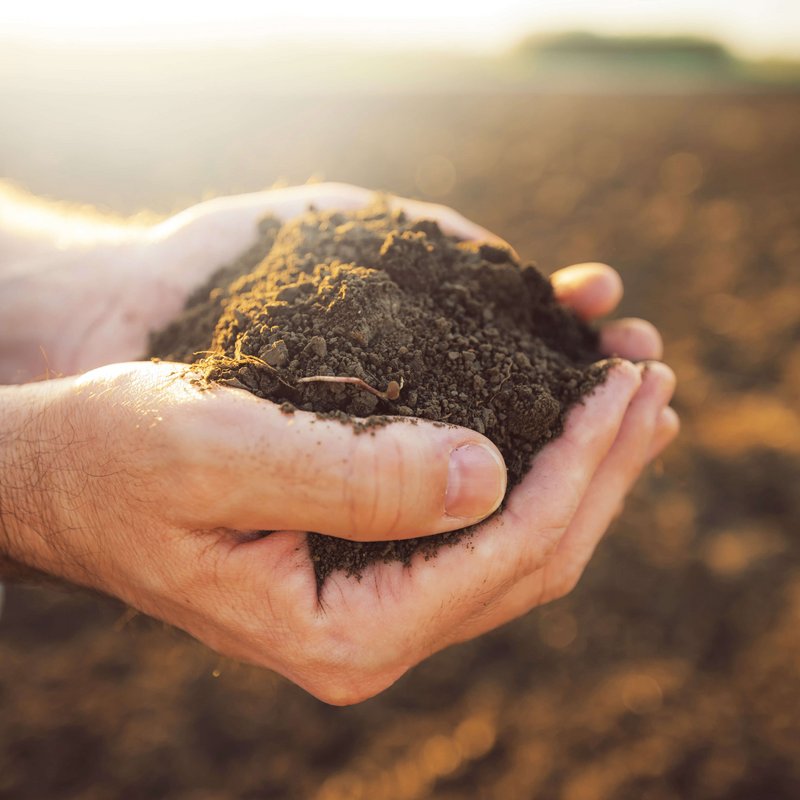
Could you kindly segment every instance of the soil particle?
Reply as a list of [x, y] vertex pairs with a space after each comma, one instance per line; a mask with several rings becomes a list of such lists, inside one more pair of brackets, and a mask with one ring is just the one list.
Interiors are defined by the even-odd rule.
[[[191, 297], [182, 315], [152, 338], [151, 356], [193, 363], [206, 380], [242, 388], [277, 403], [350, 422], [357, 432], [413, 417], [468, 427], [488, 436], [502, 452], [508, 468], [509, 491], [523, 478], [535, 453], [561, 432], [566, 411], [605, 378], [605, 367], [594, 364], [599, 358], [596, 333], [556, 302], [549, 282], [533, 265], [521, 266], [511, 252], [492, 245], [462, 242], [445, 235], [434, 221], [412, 221], [379, 203], [358, 213], [309, 212], [285, 225], [269, 217], [260, 223], [258, 243], [233, 264], [223, 267]], [[456, 542], [465, 532], [457, 532], [396, 542], [357, 543], [310, 533], [307, 541], [319, 584], [335, 569], [358, 577], [372, 561], [409, 561], [416, 551], [431, 556], [442, 544]]]

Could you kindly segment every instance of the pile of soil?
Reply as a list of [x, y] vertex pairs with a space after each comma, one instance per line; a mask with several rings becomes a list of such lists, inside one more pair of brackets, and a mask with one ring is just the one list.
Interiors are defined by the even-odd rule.
[[[258, 243], [234, 263], [221, 268], [189, 301], [182, 315], [152, 339], [151, 356], [193, 363], [204, 380], [243, 389], [283, 405], [288, 414], [297, 408], [343, 419], [361, 433], [397, 418], [420, 418], [472, 428], [489, 437], [500, 449], [508, 465], [509, 490], [523, 478], [536, 451], [561, 432], [566, 411], [604, 379], [606, 369], [598, 364], [596, 333], [555, 301], [550, 283], [533, 265], [522, 267], [510, 251], [484, 243], [464, 243], [444, 234], [433, 220], [412, 221], [378, 200], [371, 208], [353, 213], [311, 211], [285, 225], [271, 217], [260, 222]], [[408, 562], [421, 547], [427, 555], [464, 535], [463, 531], [395, 542], [357, 543], [310, 533], [308, 541], [319, 584], [335, 569], [359, 576], [366, 565], [377, 560]], [[328, 381], [332, 376], [358, 379], [358, 383]]]

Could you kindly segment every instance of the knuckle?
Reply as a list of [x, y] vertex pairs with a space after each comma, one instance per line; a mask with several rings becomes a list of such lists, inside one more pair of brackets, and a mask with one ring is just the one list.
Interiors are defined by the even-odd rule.
[[355, 674], [346, 676], [339, 675], [323, 680], [316, 681], [309, 689], [318, 699], [330, 705], [341, 706], [355, 705], [365, 701], [375, 696], [388, 687], [393, 682], [368, 676]]
[[542, 602], [550, 602], [564, 597], [571, 593], [576, 587], [582, 574], [582, 569], [576, 566], [564, 570], [549, 584], [543, 598]]
[[530, 541], [521, 551], [517, 557], [516, 567], [513, 572], [513, 577], [515, 581], [530, 575], [543, 567], [553, 558], [566, 527], [562, 524], [552, 526], [538, 526], [529, 536]]
[[545, 527], [540, 527], [536, 532], [536, 537], [539, 544], [537, 563], [540, 566], [550, 560], [555, 554], [559, 544], [563, 537], [566, 531], [567, 526], [566, 522]]
[[559, 597], [563, 597], [571, 593], [577, 586], [580, 580], [583, 570], [580, 568], [576, 568], [569, 571], [564, 578], [559, 588]]
[[375, 526], [380, 501], [381, 489], [380, 485], [381, 477], [378, 471], [381, 467], [380, 461], [373, 448], [362, 443], [359, 437], [354, 437], [346, 468], [347, 474], [343, 483], [343, 504], [349, 529], [356, 539], [368, 534]]
[[374, 663], [374, 659], [367, 656], [366, 648], [343, 647], [335, 645], [333, 647], [325, 646], [318, 648], [315, 654], [303, 657], [303, 672], [310, 677], [305, 687], [319, 699], [329, 704], [341, 706], [357, 704], [374, 696], [390, 686], [401, 673], [387, 665]]

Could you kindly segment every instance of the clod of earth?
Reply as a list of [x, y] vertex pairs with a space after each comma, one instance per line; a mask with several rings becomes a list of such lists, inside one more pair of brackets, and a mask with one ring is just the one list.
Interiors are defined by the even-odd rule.
[[[260, 222], [258, 242], [233, 263], [220, 268], [189, 300], [181, 316], [151, 338], [151, 356], [191, 363], [204, 381], [242, 388], [268, 400], [353, 423], [355, 433], [397, 417], [415, 417], [468, 427], [488, 436], [507, 460], [509, 491], [523, 478], [536, 452], [562, 432], [566, 411], [605, 379], [595, 332], [556, 302], [549, 282], [533, 265], [521, 266], [510, 251], [484, 243], [462, 242], [444, 234], [433, 220], [413, 221], [377, 201], [373, 207], [352, 213], [310, 211], [287, 224], [269, 217]], [[351, 542], [310, 532], [307, 541], [319, 585], [336, 569], [358, 577], [371, 562], [398, 560], [408, 565], [416, 552], [431, 557], [441, 545], [456, 542], [469, 532], [461, 531], [394, 542]]]

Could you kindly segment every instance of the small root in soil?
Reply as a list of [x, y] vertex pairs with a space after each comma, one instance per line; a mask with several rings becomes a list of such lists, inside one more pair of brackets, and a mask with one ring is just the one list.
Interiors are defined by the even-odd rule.
[[351, 384], [369, 392], [381, 399], [389, 401], [397, 400], [403, 387], [403, 378], [398, 382], [394, 380], [390, 380], [385, 391], [381, 391], [373, 387], [361, 379], [356, 377], [342, 376], [326, 376], [318, 375], [316, 376], [310, 376], [297, 379], [298, 383], [316, 382], [345, 383]]

